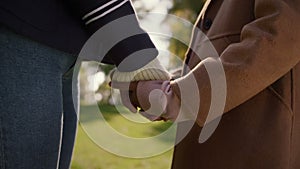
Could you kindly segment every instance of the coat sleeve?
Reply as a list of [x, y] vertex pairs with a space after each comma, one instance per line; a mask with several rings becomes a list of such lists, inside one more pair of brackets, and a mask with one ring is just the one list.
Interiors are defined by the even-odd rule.
[[[136, 69], [141, 68], [155, 58], [159, 54], [147, 33], [140, 27], [136, 16], [130, 0], [63, 0], [65, 4], [75, 16], [79, 19], [81, 19], [87, 30], [91, 34], [92, 34], [107, 24], [117, 19], [127, 16], [129, 19], [127, 25], [120, 25], [110, 30], [103, 39], [103, 43], [108, 43], [113, 38], [106, 38], [108, 37], [112, 37], [116, 35], [121, 32], [124, 34], [132, 32], [132, 30], [137, 30], [134, 32], [138, 32], [133, 36], [130, 36], [125, 39], [120, 39], [120, 42], [116, 43], [108, 52], [106, 56], [117, 66], [128, 56], [138, 51], [146, 49], [150, 49], [152, 51], [146, 53], [148, 54], [144, 56], [142, 55], [138, 56], [144, 58], [135, 59], [139, 61], [134, 67]], [[124, 69], [123, 71], [133, 71], [128, 68], [128, 70]]]
[[[188, 86], [195, 76], [198, 87], [200, 98], [200, 106], [196, 121], [202, 127], [208, 113], [211, 103], [211, 91], [212, 89], [207, 71], [205, 67], [217, 65], [218, 60], [222, 63], [225, 74], [227, 86], [227, 92], [224, 112], [227, 112], [251, 98], [280, 78], [294, 67], [300, 61], [300, 26], [299, 22], [300, 18], [300, 3], [298, 0], [294, 1], [290, 0], [256, 0], [254, 10], [255, 19], [243, 27], [240, 37], [241, 41], [228, 46], [221, 54], [219, 59], [212, 58], [208, 58], [202, 61], [185, 76], [173, 82], [172, 87], [176, 94], [181, 97], [179, 86]], [[181, 100], [183, 104], [188, 104], [185, 100]], [[218, 72], [214, 76], [218, 77]]]

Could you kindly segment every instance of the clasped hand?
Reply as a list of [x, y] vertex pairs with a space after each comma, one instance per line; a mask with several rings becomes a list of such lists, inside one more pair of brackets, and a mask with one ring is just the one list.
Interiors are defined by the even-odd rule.
[[[153, 80], [155, 81], [145, 81], [131, 82], [129, 86], [125, 87], [123, 83], [115, 83], [112, 87], [120, 90], [121, 99], [124, 106], [128, 108], [132, 112], [138, 112], [148, 119], [152, 121], [156, 121], [163, 120], [165, 121], [170, 120], [174, 122], [179, 114], [180, 106], [180, 101], [177, 95], [173, 91], [170, 84], [170, 81]], [[139, 111], [137, 110], [138, 106], [140, 109]]]

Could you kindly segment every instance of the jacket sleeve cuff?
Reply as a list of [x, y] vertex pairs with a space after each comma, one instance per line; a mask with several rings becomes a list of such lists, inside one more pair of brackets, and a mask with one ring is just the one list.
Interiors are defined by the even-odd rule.
[[111, 81], [118, 82], [129, 82], [136, 81], [155, 80], [170, 80], [171, 76], [167, 70], [162, 66], [158, 59], [154, 59], [154, 60], [150, 62], [143, 67], [135, 71], [129, 72], [121, 72], [118, 70], [114, 70], [112, 74], [111, 72]]
[[193, 70], [184, 76], [175, 80], [171, 81], [171, 87], [173, 91], [178, 97], [181, 101], [181, 106], [184, 111], [183, 113], [187, 114], [187, 115], [195, 118], [198, 125], [202, 127], [203, 126], [205, 122], [210, 108], [211, 94], [211, 90], [210, 81], [207, 73], [203, 65], [202, 67], [195, 70]]
[[[109, 46], [109, 51], [105, 54], [104, 58], [107, 60], [111, 60], [113, 64], [117, 66], [120, 71], [127, 72], [133, 71], [138, 69], [144, 66], [152, 60], [158, 56], [158, 52], [151, 40], [148, 34], [141, 28], [139, 24], [130, 0], [72, 0], [66, 0], [68, 4], [73, 6], [73, 9], [76, 14], [80, 16], [84, 25], [89, 33], [91, 35], [103, 27], [115, 21], [118, 22], [117, 25], [105, 32], [105, 37], [103, 37], [103, 43], [109, 44], [114, 38], [113, 47]], [[120, 66], [123, 61], [127, 58], [129, 58], [130, 55], [131, 60], [126, 62], [125, 66]], [[124, 35], [129, 35], [127, 37], [117, 38], [120, 32]], [[119, 18], [128, 17], [124, 22]], [[144, 50], [147, 52], [142, 53], [138, 51], [142, 51]], [[135, 53], [141, 53], [138, 55]]]

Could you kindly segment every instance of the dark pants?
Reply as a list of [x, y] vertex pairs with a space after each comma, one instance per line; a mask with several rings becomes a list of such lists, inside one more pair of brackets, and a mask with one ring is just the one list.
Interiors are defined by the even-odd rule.
[[40, 44], [18, 35], [0, 26], [0, 168], [3, 169], [65, 169], [69, 168], [75, 139], [77, 122], [76, 108], [77, 102], [74, 104], [72, 97], [72, 79], [73, 73], [72, 68], [76, 59], [76, 57], [48, 47]]

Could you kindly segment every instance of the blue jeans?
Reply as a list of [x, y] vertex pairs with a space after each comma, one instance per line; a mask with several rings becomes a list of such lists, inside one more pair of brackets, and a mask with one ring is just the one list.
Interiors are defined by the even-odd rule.
[[0, 24], [0, 169], [67, 169], [70, 165], [76, 132], [77, 122], [77, 118], [72, 97], [72, 77], [73, 73], [72, 69], [76, 59], [76, 57], [43, 45], [16, 34], [3, 27]]

